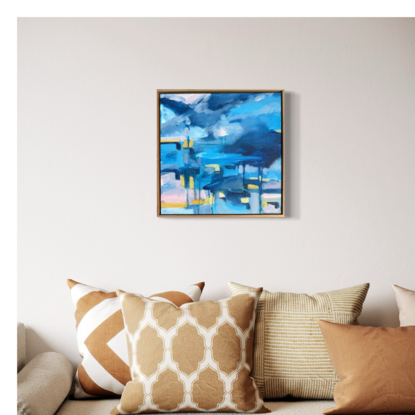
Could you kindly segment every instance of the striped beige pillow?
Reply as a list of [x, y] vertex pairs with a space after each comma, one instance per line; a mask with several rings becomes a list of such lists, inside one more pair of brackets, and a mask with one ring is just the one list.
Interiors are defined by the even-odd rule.
[[[71, 290], [72, 300], [76, 308], [75, 315], [77, 331], [77, 340], [79, 352], [83, 360], [76, 371], [74, 398], [78, 399], [96, 397], [117, 397], [121, 395], [127, 383], [131, 379], [128, 356], [126, 335], [120, 303], [115, 292], [109, 292], [68, 279], [68, 284]], [[153, 295], [152, 298], [179, 306], [199, 300], [204, 287], [204, 282], [188, 286], [187, 292], [172, 291]]]
[[[334, 388], [338, 380], [328, 354], [317, 320], [322, 319], [332, 322], [343, 324], [356, 324], [369, 288], [369, 284], [363, 284], [353, 287], [309, 296], [305, 294], [279, 293], [271, 293], [264, 290], [259, 301], [257, 312], [256, 328], [254, 350], [254, 362], [252, 374], [264, 397], [269, 399], [278, 398], [290, 395], [297, 398], [314, 399], [332, 399]], [[250, 292], [256, 289], [231, 282], [228, 285], [233, 295]]]

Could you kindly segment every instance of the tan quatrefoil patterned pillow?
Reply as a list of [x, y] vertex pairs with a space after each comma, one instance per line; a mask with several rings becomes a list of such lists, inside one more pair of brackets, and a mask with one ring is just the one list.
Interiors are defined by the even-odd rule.
[[263, 400], [253, 378], [249, 376], [252, 364], [253, 344], [256, 308], [262, 288], [252, 292], [215, 302], [207, 301], [184, 305], [177, 307], [172, 304], [157, 301], [137, 295], [116, 291], [121, 303], [127, 337], [132, 381], [128, 382], [119, 405], [111, 410], [112, 414], [148, 413], [155, 412], [250, 412], [265, 413], [270, 411], [264, 407]]

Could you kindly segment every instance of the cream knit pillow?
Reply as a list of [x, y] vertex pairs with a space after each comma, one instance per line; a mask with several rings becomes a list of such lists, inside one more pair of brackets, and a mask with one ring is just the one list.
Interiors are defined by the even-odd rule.
[[[252, 375], [264, 397], [270, 399], [283, 397], [289, 395], [297, 398], [314, 399], [332, 399], [334, 387], [338, 379], [336, 375], [325, 346], [324, 340], [316, 320], [322, 319], [332, 322], [344, 324], [356, 324], [370, 284], [363, 284], [353, 287], [309, 296], [305, 294], [279, 293], [271, 293], [264, 290], [260, 298], [257, 310], [256, 328], [254, 350], [254, 363]], [[233, 295], [250, 292], [256, 289], [231, 282], [228, 285]]]

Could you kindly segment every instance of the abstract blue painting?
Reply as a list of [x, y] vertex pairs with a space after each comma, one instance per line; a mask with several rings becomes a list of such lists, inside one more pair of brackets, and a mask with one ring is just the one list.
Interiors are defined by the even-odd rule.
[[159, 123], [159, 167], [158, 215], [241, 215], [284, 216], [283, 119], [284, 90], [277, 91], [186, 91], [182, 93], [174, 91], [158, 91]]

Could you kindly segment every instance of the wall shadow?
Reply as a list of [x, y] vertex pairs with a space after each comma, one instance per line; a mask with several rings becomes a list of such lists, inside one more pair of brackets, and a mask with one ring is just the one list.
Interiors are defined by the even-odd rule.
[[285, 178], [285, 217], [298, 219], [300, 215], [300, 155], [300, 95], [293, 92], [286, 92], [285, 95]]
[[359, 324], [363, 326], [371, 326], [378, 327], [382, 326], [391, 327], [399, 327], [399, 311], [397, 307], [395, 298], [391, 298], [385, 299], [381, 303], [375, 304], [365, 304], [363, 308], [363, 312], [359, 318]]
[[26, 361], [27, 363], [36, 356], [41, 353], [47, 352], [54, 351], [50, 345], [46, 342], [31, 328], [26, 326], [25, 328], [26, 338]]

